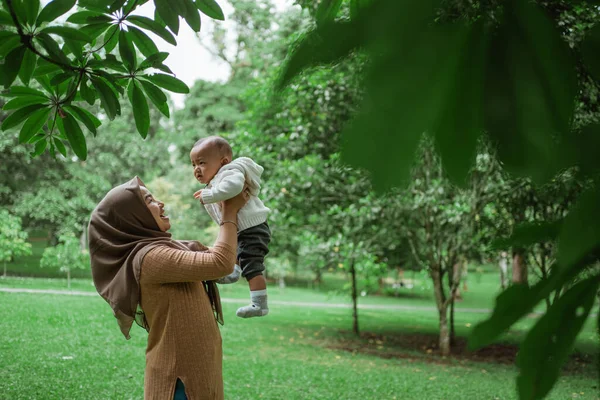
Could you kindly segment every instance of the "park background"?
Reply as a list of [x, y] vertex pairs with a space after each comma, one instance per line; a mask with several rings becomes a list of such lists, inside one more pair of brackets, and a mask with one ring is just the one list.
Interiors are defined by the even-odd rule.
[[[550, 235], [515, 245], [507, 240], [523, 222], [542, 227], [566, 216], [589, 184], [571, 170], [562, 170], [542, 185], [507, 172], [491, 140], [479, 139], [466, 182], [458, 185], [447, 172], [432, 137], [420, 137], [415, 157], [395, 141], [370, 156], [383, 160], [407, 160], [411, 167], [407, 182], [382, 189], [365, 169], [350, 166], [344, 158], [344, 127], [355, 117], [365, 96], [365, 71], [372, 61], [360, 52], [300, 75], [279, 96], [274, 90], [291, 49], [315, 24], [316, 6], [311, 2], [223, 1], [227, 24], [205, 20], [198, 36], [182, 28], [177, 53], [164, 63], [191, 87], [189, 94], [169, 97], [170, 119], [151, 106], [147, 138], [138, 137], [134, 108], [124, 100], [120, 116], [112, 121], [98, 104], [86, 108], [102, 122], [94, 138], [89, 135], [85, 162], [75, 156], [29, 155], [34, 146], [19, 144], [13, 130], [0, 131], [0, 261], [3, 269], [1, 283], [0, 398], [22, 399], [142, 399], [145, 332], [134, 327], [131, 341], [124, 341], [106, 303], [96, 294], [91, 279], [85, 235], [90, 212], [108, 190], [138, 174], [166, 205], [175, 238], [213, 242], [218, 229], [192, 195], [198, 188], [188, 156], [192, 144], [201, 137], [218, 134], [231, 141], [235, 156], [250, 156], [266, 168], [261, 196], [272, 211], [269, 221], [274, 234], [267, 266], [271, 314], [264, 319], [240, 320], [233, 311], [249, 298], [245, 283], [221, 287], [226, 323], [222, 329], [226, 399], [518, 399], [516, 358], [523, 339], [545, 312], [561, 298], [561, 290], [548, 294], [527, 315], [487, 346], [469, 350], [466, 341], [475, 326], [490, 317], [497, 297], [504, 289], [549, 280], [557, 257], [557, 241]], [[548, 399], [600, 399], [597, 319], [598, 299], [572, 346]], [[584, 2], [561, 10], [556, 21], [568, 27], [564, 40], [574, 48], [600, 17], [598, 9]], [[586, 77], [582, 99], [577, 105], [574, 119], [581, 125], [598, 120], [598, 87], [591, 77]], [[457, 2], [448, 15], [473, 13], [473, 2]], [[139, 15], [153, 15], [152, 3], [145, 4]], [[599, 273], [595, 262], [580, 279]], [[458, 144], [454, 157], [469, 158]], [[362, 139], [366, 150], [371, 139], [367, 128]], [[349, 9], [341, 7], [341, 18], [348, 17]], [[10, 114], [0, 110], [0, 121]]]

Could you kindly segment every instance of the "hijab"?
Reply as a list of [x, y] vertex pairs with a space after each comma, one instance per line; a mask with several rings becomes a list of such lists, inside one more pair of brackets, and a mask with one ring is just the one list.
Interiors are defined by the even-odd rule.
[[[140, 188], [144, 183], [137, 176], [129, 181], [110, 190], [93, 211], [88, 228], [89, 246], [93, 281], [98, 293], [110, 304], [121, 331], [128, 340], [130, 337], [129, 333], [134, 320], [148, 331], [150, 330], [140, 306], [140, 274], [143, 257], [156, 246], [167, 246], [177, 249], [191, 251], [205, 251], [206, 247], [195, 241], [179, 241], [171, 239], [171, 234], [160, 230], [154, 218], [147, 207]], [[217, 287], [214, 281], [203, 282], [218, 323], [223, 324], [221, 305]]]

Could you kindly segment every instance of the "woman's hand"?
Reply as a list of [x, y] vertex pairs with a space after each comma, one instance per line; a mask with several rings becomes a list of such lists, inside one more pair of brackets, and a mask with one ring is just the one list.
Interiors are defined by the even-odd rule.
[[248, 201], [250, 197], [249, 189], [246, 185], [241, 193], [230, 199], [223, 201], [222, 204], [223, 215], [228, 214], [237, 217], [238, 212]]

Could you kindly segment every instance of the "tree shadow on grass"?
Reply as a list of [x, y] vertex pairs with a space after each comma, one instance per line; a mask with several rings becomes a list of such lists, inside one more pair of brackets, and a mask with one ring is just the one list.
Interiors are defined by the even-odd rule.
[[[321, 344], [326, 348], [379, 357], [383, 359], [404, 359], [442, 365], [460, 365], [468, 362], [497, 364], [502, 365], [514, 365], [518, 354], [519, 346], [513, 343], [499, 342], [471, 352], [467, 346], [467, 339], [463, 337], [457, 337], [452, 349], [452, 353], [449, 357], [440, 356], [437, 335], [426, 333], [400, 333], [386, 334], [363, 332], [358, 338], [349, 331], [340, 330], [341, 335], [336, 339], [331, 338]], [[563, 369], [563, 373], [583, 375], [597, 377], [597, 367], [598, 355], [574, 352], [570, 357]]]

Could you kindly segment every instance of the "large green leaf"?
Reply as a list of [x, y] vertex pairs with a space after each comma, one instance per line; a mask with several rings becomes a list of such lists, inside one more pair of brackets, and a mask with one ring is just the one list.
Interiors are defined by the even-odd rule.
[[87, 146], [85, 137], [79, 125], [76, 120], [72, 115], [65, 113], [65, 116], [57, 119], [57, 125], [60, 132], [66, 136], [74, 152], [80, 160], [86, 160], [87, 156]]
[[536, 400], [544, 398], [552, 388], [558, 379], [561, 368], [569, 356], [576, 338], [586, 321], [594, 302], [600, 283], [600, 276], [594, 276], [578, 283], [565, 293], [558, 300], [528, 333], [519, 350], [517, 361], [520, 371], [517, 383], [520, 400]]
[[106, 32], [104, 36], [105, 45], [104, 48], [107, 54], [111, 52], [115, 48], [118, 43], [119, 39], [119, 25], [114, 24]]
[[196, 5], [199, 10], [204, 14], [214, 19], [219, 20], [224, 20], [225, 18], [223, 12], [221, 8], [215, 0], [196, 0]]
[[65, 157], [67, 157], [66, 149], [63, 143], [62, 142], [59, 138], [54, 137], [53, 140], [54, 144], [60, 153]]
[[17, 109], [31, 105], [36, 104], [43, 104], [48, 102], [48, 98], [37, 96], [21, 96], [13, 99], [8, 102], [3, 106], [3, 110], [12, 110]]
[[322, 0], [319, 4], [316, 13], [316, 19], [318, 24], [323, 23], [332, 22], [338, 14], [340, 7], [342, 3], [342, 0]]
[[109, 7], [113, 4], [114, 0], [79, 0], [78, 5], [89, 10], [105, 13], [109, 13]]
[[5, 31], [0, 31], [0, 57], [5, 57], [9, 53], [16, 48], [21, 46], [20, 36], [14, 33]]
[[189, 93], [189, 88], [185, 83], [178, 79], [174, 77], [168, 75], [162, 74], [156, 74], [152, 75], [147, 75], [143, 77], [158, 86], [173, 92], [187, 94], [185, 93]]
[[140, 80], [140, 81], [147, 96], [162, 114], [169, 118], [170, 114], [166, 95], [159, 88], [153, 84], [149, 82], [144, 80]]
[[113, 19], [108, 15], [99, 12], [91, 11], [79, 11], [69, 16], [67, 22], [78, 24], [90, 24], [104, 22], [109, 22]]
[[88, 81], [87, 77], [83, 77], [83, 78], [80, 84], [80, 92], [81, 96], [88, 104], [93, 105], [95, 102], [96, 96], [94, 90], [89, 87], [88, 85]]
[[128, 0], [114, 0], [111, 5], [110, 4], [109, 10], [111, 13], [120, 9], [124, 6], [127, 1]]
[[136, 80], [131, 80], [128, 91], [129, 99], [133, 108], [133, 112], [137, 130], [144, 140], [147, 136], [149, 128], [150, 120], [148, 104], [143, 92], [139, 84]]
[[7, 93], [1, 94], [5, 97], [29, 96], [40, 96], [46, 98], [46, 94], [39, 90], [27, 87], [17, 86], [12, 86]]
[[151, 39], [142, 31], [132, 26], [128, 27], [129, 34], [134, 44], [145, 57], [148, 57], [159, 52], [157, 47]]
[[53, 0], [46, 5], [42, 10], [38, 16], [36, 24], [39, 26], [44, 22], [48, 22], [53, 21], [70, 10], [75, 6], [76, 0]]
[[97, 128], [101, 125], [101, 121], [96, 117], [88, 111], [80, 107], [73, 105], [68, 106], [63, 107], [77, 119], [83, 123], [94, 136], [97, 134]]
[[95, 24], [91, 24], [83, 26], [80, 30], [82, 32], [88, 36], [93, 40], [97, 38], [113, 25], [109, 23], [93, 23]]
[[5, 11], [0, 9], [0, 25], [4, 25], [13, 26], [13, 22], [14, 23], [9, 13]]
[[165, 22], [170, 29], [173, 33], [178, 34], [179, 26], [179, 18], [178, 14], [174, 11], [172, 2], [168, 0], [155, 0], [156, 11]]
[[70, 65], [71, 61], [60, 48], [60, 47], [52, 37], [46, 33], [40, 32], [36, 37], [36, 38], [52, 59], [60, 62], [66, 65]]
[[533, 244], [556, 240], [560, 231], [562, 220], [557, 221], [548, 221], [541, 223], [524, 223], [515, 227], [511, 236], [507, 238], [501, 238], [497, 239], [492, 242], [492, 247], [499, 250], [514, 247], [526, 247]]
[[192, 0], [182, 0], [185, 7], [185, 12], [183, 15], [190, 28], [195, 32], [199, 32], [201, 27], [201, 23], [200, 16], [198, 9]]
[[51, 109], [49, 108], [45, 108], [34, 111], [24, 124], [19, 134], [19, 143], [26, 143], [35, 135], [40, 131], [48, 119]]
[[25, 85], [29, 85], [31, 79], [35, 68], [36, 67], [37, 57], [33, 52], [28, 49], [25, 53], [19, 73], [19, 78]]
[[21, 0], [21, 6], [23, 7], [26, 21], [29, 26], [34, 26], [36, 22], [38, 15], [40, 7], [40, 0]]
[[92, 38], [87, 35], [86, 33], [81, 30], [68, 27], [60, 26], [51, 26], [53, 27], [48, 27], [41, 30], [41, 33], [51, 34], [55, 34], [61, 36], [62, 38], [77, 41], [82, 41], [88, 43], [92, 41]]
[[42, 104], [36, 104], [28, 106], [19, 109], [15, 111], [2, 121], [1, 129], [4, 131], [13, 127], [17, 126], [23, 122], [29, 117], [36, 111], [46, 106]]
[[110, 120], [114, 120], [115, 116], [121, 114], [120, 105], [116, 94], [106, 81], [102, 78], [92, 78], [92, 84], [96, 89], [102, 105], [102, 107], [106, 112]]
[[48, 144], [48, 141], [44, 138], [42, 138], [35, 143], [35, 147], [33, 153], [29, 153], [34, 157], [41, 155], [45, 150]]
[[600, 220], [600, 188], [596, 187], [583, 193], [578, 200], [574, 207], [565, 218], [559, 236], [559, 241], [557, 259], [561, 266], [570, 267], [586, 257], [587, 253], [599, 247], [600, 245], [600, 224], [594, 222]]
[[141, 16], [132, 16], [127, 17], [127, 21], [128, 21], [136, 25], [141, 28], [149, 30], [157, 35], [167, 42], [175, 46], [177, 45], [175, 38], [170, 32], [158, 23], [149, 18]]
[[169, 55], [169, 53], [163, 52], [159, 52], [152, 55], [147, 58], [139, 65], [138, 70], [139, 71], [150, 68], [156, 68], [160, 66]]
[[600, 80], [600, 57], [597, 56], [600, 52], [600, 25], [597, 24], [594, 28], [587, 32], [585, 37], [580, 46], [583, 60], [591, 74], [596, 80]]
[[562, 145], [571, 128], [577, 85], [575, 66], [568, 45], [557, 30], [554, 22], [546, 16], [540, 6], [532, 2], [512, 0], [505, 7], [501, 24], [493, 36], [488, 58], [485, 94], [485, 127], [497, 144], [499, 158], [510, 172], [530, 177], [537, 182], [543, 182], [551, 178], [563, 166], [561, 160], [569, 158]]
[[119, 53], [125, 65], [129, 71], [133, 71], [137, 66], [137, 59], [135, 49], [134, 51], [131, 35], [127, 32], [121, 29], [119, 36]]
[[23, 58], [25, 54], [26, 48], [24, 46], [13, 49], [6, 57], [3, 64], [0, 68], [0, 78], [4, 86], [8, 87], [14, 82], [21, 67]]

